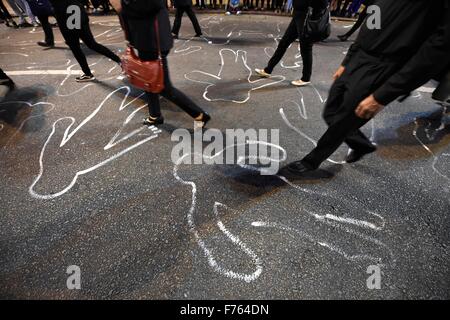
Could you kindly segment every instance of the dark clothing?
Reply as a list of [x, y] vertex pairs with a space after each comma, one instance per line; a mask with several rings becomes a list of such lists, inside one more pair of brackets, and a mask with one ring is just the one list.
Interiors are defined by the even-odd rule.
[[28, 3], [32, 12], [35, 16], [50, 16], [53, 14], [53, 10], [52, 6], [48, 0], [27, 0]]
[[37, 16], [40, 22], [44, 32], [45, 36], [45, 43], [49, 45], [54, 45], [54, 36], [51, 24], [49, 22], [49, 16], [47, 15], [39, 15]]
[[193, 10], [191, 5], [187, 5], [189, 6], [178, 6], [176, 10], [175, 20], [174, 23], [172, 31], [173, 34], [178, 35], [181, 25], [183, 13], [184, 15], [185, 11], [190, 19], [195, 31], [196, 35], [201, 35], [202, 31], [199, 23]]
[[348, 38], [352, 36], [362, 25], [366, 19], [368, 15], [368, 7], [372, 5], [374, 5], [373, 4], [375, 0], [365, 0], [367, 1], [363, 1], [363, 3], [365, 6], [364, 10], [361, 12], [359, 16], [357, 21], [352, 27], [344, 36]]
[[444, 77], [440, 78], [440, 83], [436, 90], [433, 93], [433, 99], [441, 101], [446, 102], [450, 99], [450, 72], [449, 70]]
[[[89, 26], [89, 18], [84, 8], [78, 0], [50, 0], [54, 8], [55, 15], [61, 32], [67, 44], [70, 48], [83, 71], [87, 75], [91, 75], [91, 71], [89, 67], [85, 56], [80, 45], [80, 39], [85, 43], [88, 48], [101, 54], [118, 63], [120, 63], [120, 58], [107, 48], [97, 43], [93, 36]], [[81, 29], [69, 29], [67, 26], [67, 20], [69, 16], [67, 13], [67, 8], [72, 5], [76, 5], [80, 8], [81, 16]]]
[[192, 100], [179, 90], [172, 85], [170, 78], [168, 67], [167, 59], [167, 55], [163, 53], [164, 80], [165, 88], [160, 94], [156, 94], [147, 92], [147, 95], [149, 103], [149, 112], [152, 117], [158, 117], [161, 115], [160, 104], [160, 100], [159, 95], [161, 95], [165, 98], [173, 103], [179, 107], [193, 118], [200, 116], [203, 112]]
[[[135, 7], [127, 5], [122, 1], [123, 8], [122, 15], [123, 24], [127, 31], [130, 43], [137, 50], [140, 59], [146, 61], [155, 60], [158, 56], [156, 42], [156, 34], [155, 30], [149, 28], [154, 25], [155, 18], [157, 18], [160, 26], [161, 51], [163, 60], [165, 89], [159, 94], [147, 93], [149, 104], [149, 112], [152, 117], [157, 117], [161, 115], [160, 106], [159, 95], [161, 95], [178, 106], [192, 117], [197, 119], [203, 112], [193, 101], [172, 85], [170, 78], [167, 60], [167, 56], [173, 45], [173, 39], [170, 33], [170, 23], [168, 13], [163, 1], [157, 0], [153, 1], [149, 4], [148, 0], [136, 0], [132, 2]], [[139, 8], [143, 9], [141, 11], [137, 10]]]
[[369, 121], [361, 118], [357, 117], [354, 111], [361, 101], [367, 97], [396, 70], [396, 64], [385, 61], [384, 62], [375, 57], [370, 56], [363, 52], [358, 52], [347, 66], [343, 75], [333, 84], [328, 97], [323, 116], [329, 127], [325, 134], [321, 137], [315, 149], [302, 160], [303, 164], [310, 168], [318, 168], [320, 164], [332, 155], [344, 141], [350, 148], [364, 153], [373, 150], [372, 144], [359, 129]]
[[171, 34], [171, 29], [168, 11], [163, 0], [153, 0], [149, 2], [148, 0], [134, 0], [132, 3], [127, 5], [122, 1], [123, 10], [122, 11], [122, 15], [125, 25], [124, 27], [128, 36], [130, 44], [139, 51], [151, 51], [155, 53], [158, 51], [157, 40], [155, 29], [155, 17], [157, 17], [158, 21], [159, 34], [161, 50], [163, 52], [170, 51], [173, 46], [173, 38]]
[[369, 30], [366, 24], [361, 31], [357, 41], [352, 47], [343, 63], [346, 67], [344, 73], [332, 86], [325, 109], [324, 116], [329, 128], [319, 141], [317, 147], [301, 161], [308, 168], [318, 168], [344, 141], [354, 150], [364, 153], [373, 149], [368, 140], [358, 129], [369, 121], [356, 116], [355, 110], [362, 100], [374, 93], [375, 99], [382, 104], [387, 104], [399, 96], [407, 93], [426, 82], [436, 75], [442, 73], [450, 64], [450, 31], [449, 0], [438, 0], [431, 2], [427, 0], [378, 0], [374, 3], [380, 6], [382, 13], [382, 30]]
[[[291, 44], [299, 38], [302, 31], [304, 25], [300, 23], [298, 18], [294, 17], [291, 21], [272, 58], [269, 60], [268, 65], [265, 69], [266, 72], [270, 74], [278, 63], [279, 63], [284, 55]], [[310, 81], [312, 73], [313, 57], [313, 43], [306, 41], [300, 41], [300, 49], [303, 62], [303, 73], [302, 80], [306, 82]]]
[[328, 0], [294, 0], [294, 15], [285, 33], [268, 65], [265, 69], [266, 73], [271, 73], [275, 67], [280, 61], [289, 47], [295, 40], [300, 39], [300, 48], [303, 61], [303, 73], [302, 80], [306, 82], [310, 81], [312, 73], [313, 59], [313, 43], [302, 38], [306, 18], [310, 7], [313, 8], [313, 16], [322, 13], [324, 9], [326, 9], [328, 5]]
[[192, 0], [175, 0], [173, 1], [175, 8], [182, 7], [192, 6]]
[[346, 65], [358, 51], [363, 51], [384, 60], [397, 60], [397, 68], [387, 81], [374, 90], [374, 95], [377, 101], [385, 106], [400, 96], [405, 95], [434, 77], [441, 73], [444, 65], [448, 66], [450, 62], [450, 25], [449, 0], [398, 0], [394, 1], [386, 0], [379, 0], [375, 2], [381, 8], [381, 29], [370, 30], [365, 23], [356, 41], [352, 46], [342, 65]]

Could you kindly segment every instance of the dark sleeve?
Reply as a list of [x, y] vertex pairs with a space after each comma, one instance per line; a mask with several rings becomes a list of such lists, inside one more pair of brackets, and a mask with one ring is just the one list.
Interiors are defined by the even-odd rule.
[[443, 21], [436, 31], [424, 43], [417, 52], [404, 66], [401, 70], [394, 75], [383, 85], [379, 89], [375, 91], [374, 96], [377, 101], [383, 105], [387, 105], [399, 97], [409, 93], [443, 72], [445, 68], [449, 66], [450, 62], [450, 9], [447, 8], [444, 14]]

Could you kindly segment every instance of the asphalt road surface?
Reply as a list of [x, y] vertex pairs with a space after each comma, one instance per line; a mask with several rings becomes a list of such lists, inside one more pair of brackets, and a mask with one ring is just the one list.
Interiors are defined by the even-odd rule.
[[[450, 140], [448, 115], [441, 120], [441, 108], [430, 99], [429, 89], [423, 87], [402, 104], [394, 103], [363, 129], [379, 145], [378, 151], [355, 165], [342, 164], [347, 148], [341, 147], [315, 176], [295, 180], [281, 176], [260, 176], [255, 165], [175, 164], [170, 154], [178, 142], [170, 139], [177, 128], [193, 129], [192, 119], [167, 101], [161, 100], [166, 123], [157, 129], [142, 126], [141, 121], [147, 114], [146, 101], [141, 91], [128, 87], [115, 63], [86, 49], [89, 61], [98, 79], [97, 83], [79, 84], [73, 80], [79, 67], [56, 29], [56, 49], [44, 50], [35, 44], [44, 37], [40, 29], [15, 30], [0, 26], [0, 65], [17, 83], [18, 89], [8, 94], [0, 104], [0, 297], [5, 298], [93, 299], [354, 299], [413, 298], [450, 299], [449, 246]], [[271, 79], [259, 80], [250, 70], [264, 66], [289, 22], [287, 17], [200, 15], [204, 39], [192, 38], [194, 32], [187, 18], [169, 59], [172, 81], [213, 116], [209, 126], [225, 134], [227, 129], [277, 129], [280, 141], [271, 140], [286, 158], [281, 165], [299, 159], [311, 150], [326, 128], [321, 115], [333, 74], [351, 43], [337, 42], [336, 35], [347, 30], [350, 22], [333, 22], [333, 36], [327, 42], [315, 45], [313, 86], [297, 89], [289, 81], [299, 78], [301, 70], [298, 43], [292, 46]], [[91, 18], [93, 32], [98, 41], [118, 52], [124, 50], [124, 40], [117, 18], [110, 16]], [[74, 264], [81, 270], [81, 290], [68, 290], [66, 269]], [[371, 289], [368, 270], [381, 270], [380, 289]]]

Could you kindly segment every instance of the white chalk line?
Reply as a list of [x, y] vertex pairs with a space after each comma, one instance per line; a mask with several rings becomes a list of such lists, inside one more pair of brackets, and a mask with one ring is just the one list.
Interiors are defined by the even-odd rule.
[[[41, 194], [33, 190], [42, 177], [44, 172], [44, 157], [47, 146], [51, 140], [56, 131], [56, 126], [60, 121], [70, 120], [70, 124], [65, 131], [59, 147], [62, 147], [73, 138], [74, 135], [85, 125], [94, 118], [97, 113], [102, 109], [108, 99], [116, 93], [124, 89], [126, 90], [126, 94], [123, 98], [119, 110], [121, 111], [128, 106], [131, 102], [124, 104], [131, 91], [129, 87], [121, 87], [110, 93], [94, 111], [87, 117], [75, 128], [71, 130], [75, 123], [75, 118], [71, 117], [63, 117], [54, 122], [52, 126], [52, 130], [45, 143], [41, 151], [39, 159], [39, 172], [29, 188], [29, 192], [31, 196], [37, 199], [46, 200], [53, 199], [61, 196], [73, 188], [79, 177], [102, 167], [131, 151], [151, 140], [156, 139], [158, 135], [154, 134], [126, 148], [118, 153], [91, 167], [77, 172], [68, 186], [58, 192], [51, 194]], [[136, 135], [143, 130], [145, 130], [145, 127], [136, 130], [117, 141], [116, 140], [122, 131], [124, 126], [132, 119], [131, 114], [124, 122], [120, 128], [104, 148], [104, 150], [110, 149], [120, 143]], [[136, 110], [132, 113], [133, 117], [137, 112]], [[142, 109], [145, 106], [141, 106], [138, 110]]]
[[[249, 101], [251, 97], [251, 93], [256, 90], [273, 85], [280, 83], [286, 79], [284, 76], [274, 76], [270, 78], [266, 79], [251, 80], [252, 75], [252, 71], [247, 62], [247, 52], [242, 50], [235, 51], [231, 49], [221, 49], [219, 53], [221, 60], [221, 66], [219, 71], [217, 75], [197, 70], [190, 72], [190, 74], [200, 74], [209, 77], [213, 82], [200, 81], [190, 78], [187, 73], [185, 76], [186, 79], [198, 83], [207, 84], [203, 96], [204, 99], [211, 102], [218, 101], [232, 102], [239, 104], [243, 104]], [[235, 58], [234, 63], [238, 63], [239, 62], [243, 63], [244, 68], [247, 69], [248, 73], [247, 82], [252, 84], [257, 86], [248, 91], [244, 100], [232, 100], [224, 98], [220, 98], [214, 99], [208, 97], [209, 89], [215, 86], [216, 82], [222, 80], [221, 76], [225, 66], [224, 52], [229, 52], [233, 54]], [[278, 81], [274, 81], [271, 79], [279, 79]], [[259, 83], [265, 83], [263, 84], [258, 86]]]

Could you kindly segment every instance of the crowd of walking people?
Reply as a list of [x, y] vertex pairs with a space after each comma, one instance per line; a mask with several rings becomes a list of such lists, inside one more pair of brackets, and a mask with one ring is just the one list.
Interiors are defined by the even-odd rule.
[[[236, 3], [236, 11], [240, 13], [244, 11], [261, 11], [290, 14], [293, 9], [293, 0], [197, 0], [193, 0], [193, 8], [199, 10], [209, 9], [210, 10], [221, 10], [224, 12], [230, 12]], [[5, 23], [7, 26], [16, 28], [23, 27], [35, 27], [42, 23], [41, 19], [33, 13], [33, 9], [38, 7], [39, 0], [0, 0], [0, 23]], [[364, 7], [363, 5], [365, 0], [329, 0], [331, 10], [331, 14], [337, 17], [348, 17], [357, 18], [363, 11]], [[89, 14], [112, 14], [114, 10], [109, 0], [79, 0]], [[175, 0], [164, 0], [166, 7], [170, 9], [175, 7]]]
[[[290, 173], [301, 175], [315, 170], [345, 142], [351, 150], [346, 159], [349, 163], [358, 161], [364, 156], [375, 151], [377, 147], [359, 130], [386, 106], [398, 98], [406, 96], [412, 91], [432, 79], [441, 79], [447, 86], [442, 99], [447, 100], [450, 96], [448, 85], [450, 66], [450, 0], [434, 0], [432, 4], [427, 0], [365, 0], [359, 1], [334, 1], [336, 5], [365, 4], [376, 4], [382, 12], [382, 29], [373, 29], [363, 23], [366, 15], [349, 33], [361, 27], [361, 31], [356, 41], [350, 48], [342, 64], [337, 68], [325, 107], [323, 115], [328, 128], [313, 150], [302, 159], [286, 166]], [[144, 120], [144, 125], [159, 125], [165, 122], [160, 109], [160, 95], [171, 101], [203, 126], [212, 118], [192, 100], [173, 86], [170, 78], [167, 58], [177, 36], [183, 13], [188, 12], [197, 36], [201, 36], [201, 30], [192, 8], [192, 0], [173, 0], [177, 11], [173, 28], [170, 19], [166, 0], [111, 0], [115, 10], [119, 15], [121, 23], [130, 46], [128, 51], [130, 56], [145, 62], [160, 61], [162, 77], [153, 77], [153, 81], [161, 80], [160, 90], [146, 90], [149, 108], [149, 117]], [[309, 37], [307, 31], [308, 19], [318, 21], [325, 17], [325, 22], [329, 24], [329, 0], [293, 0], [293, 12], [291, 21], [274, 54], [264, 69], [256, 69], [255, 73], [262, 77], [269, 77], [286, 52], [287, 48], [296, 40], [300, 40], [300, 49], [303, 62], [302, 78], [291, 83], [296, 86], [307, 86], [311, 82], [313, 62], [313, 47], [317, 39]], [[84, 74], [75, 79], [80, 82], [95, 80], [80, 46], [80, 39], [91, 49], [119, 64], [124, 62], [110, 50], [96, 42], [89, 27], [89, 18], [86, 10], [79, 0], [50, 0], [60, 30], [67, 44], [81, 67]], [[68, 10], [69, 5], [78, 5], [82, 13], [81, 28], [67, 29]], [[1, 71], [0, 80], [13, 86], [12, 81]], [[48, 18], [48, 12], [43, 11], [38, 16]]]

